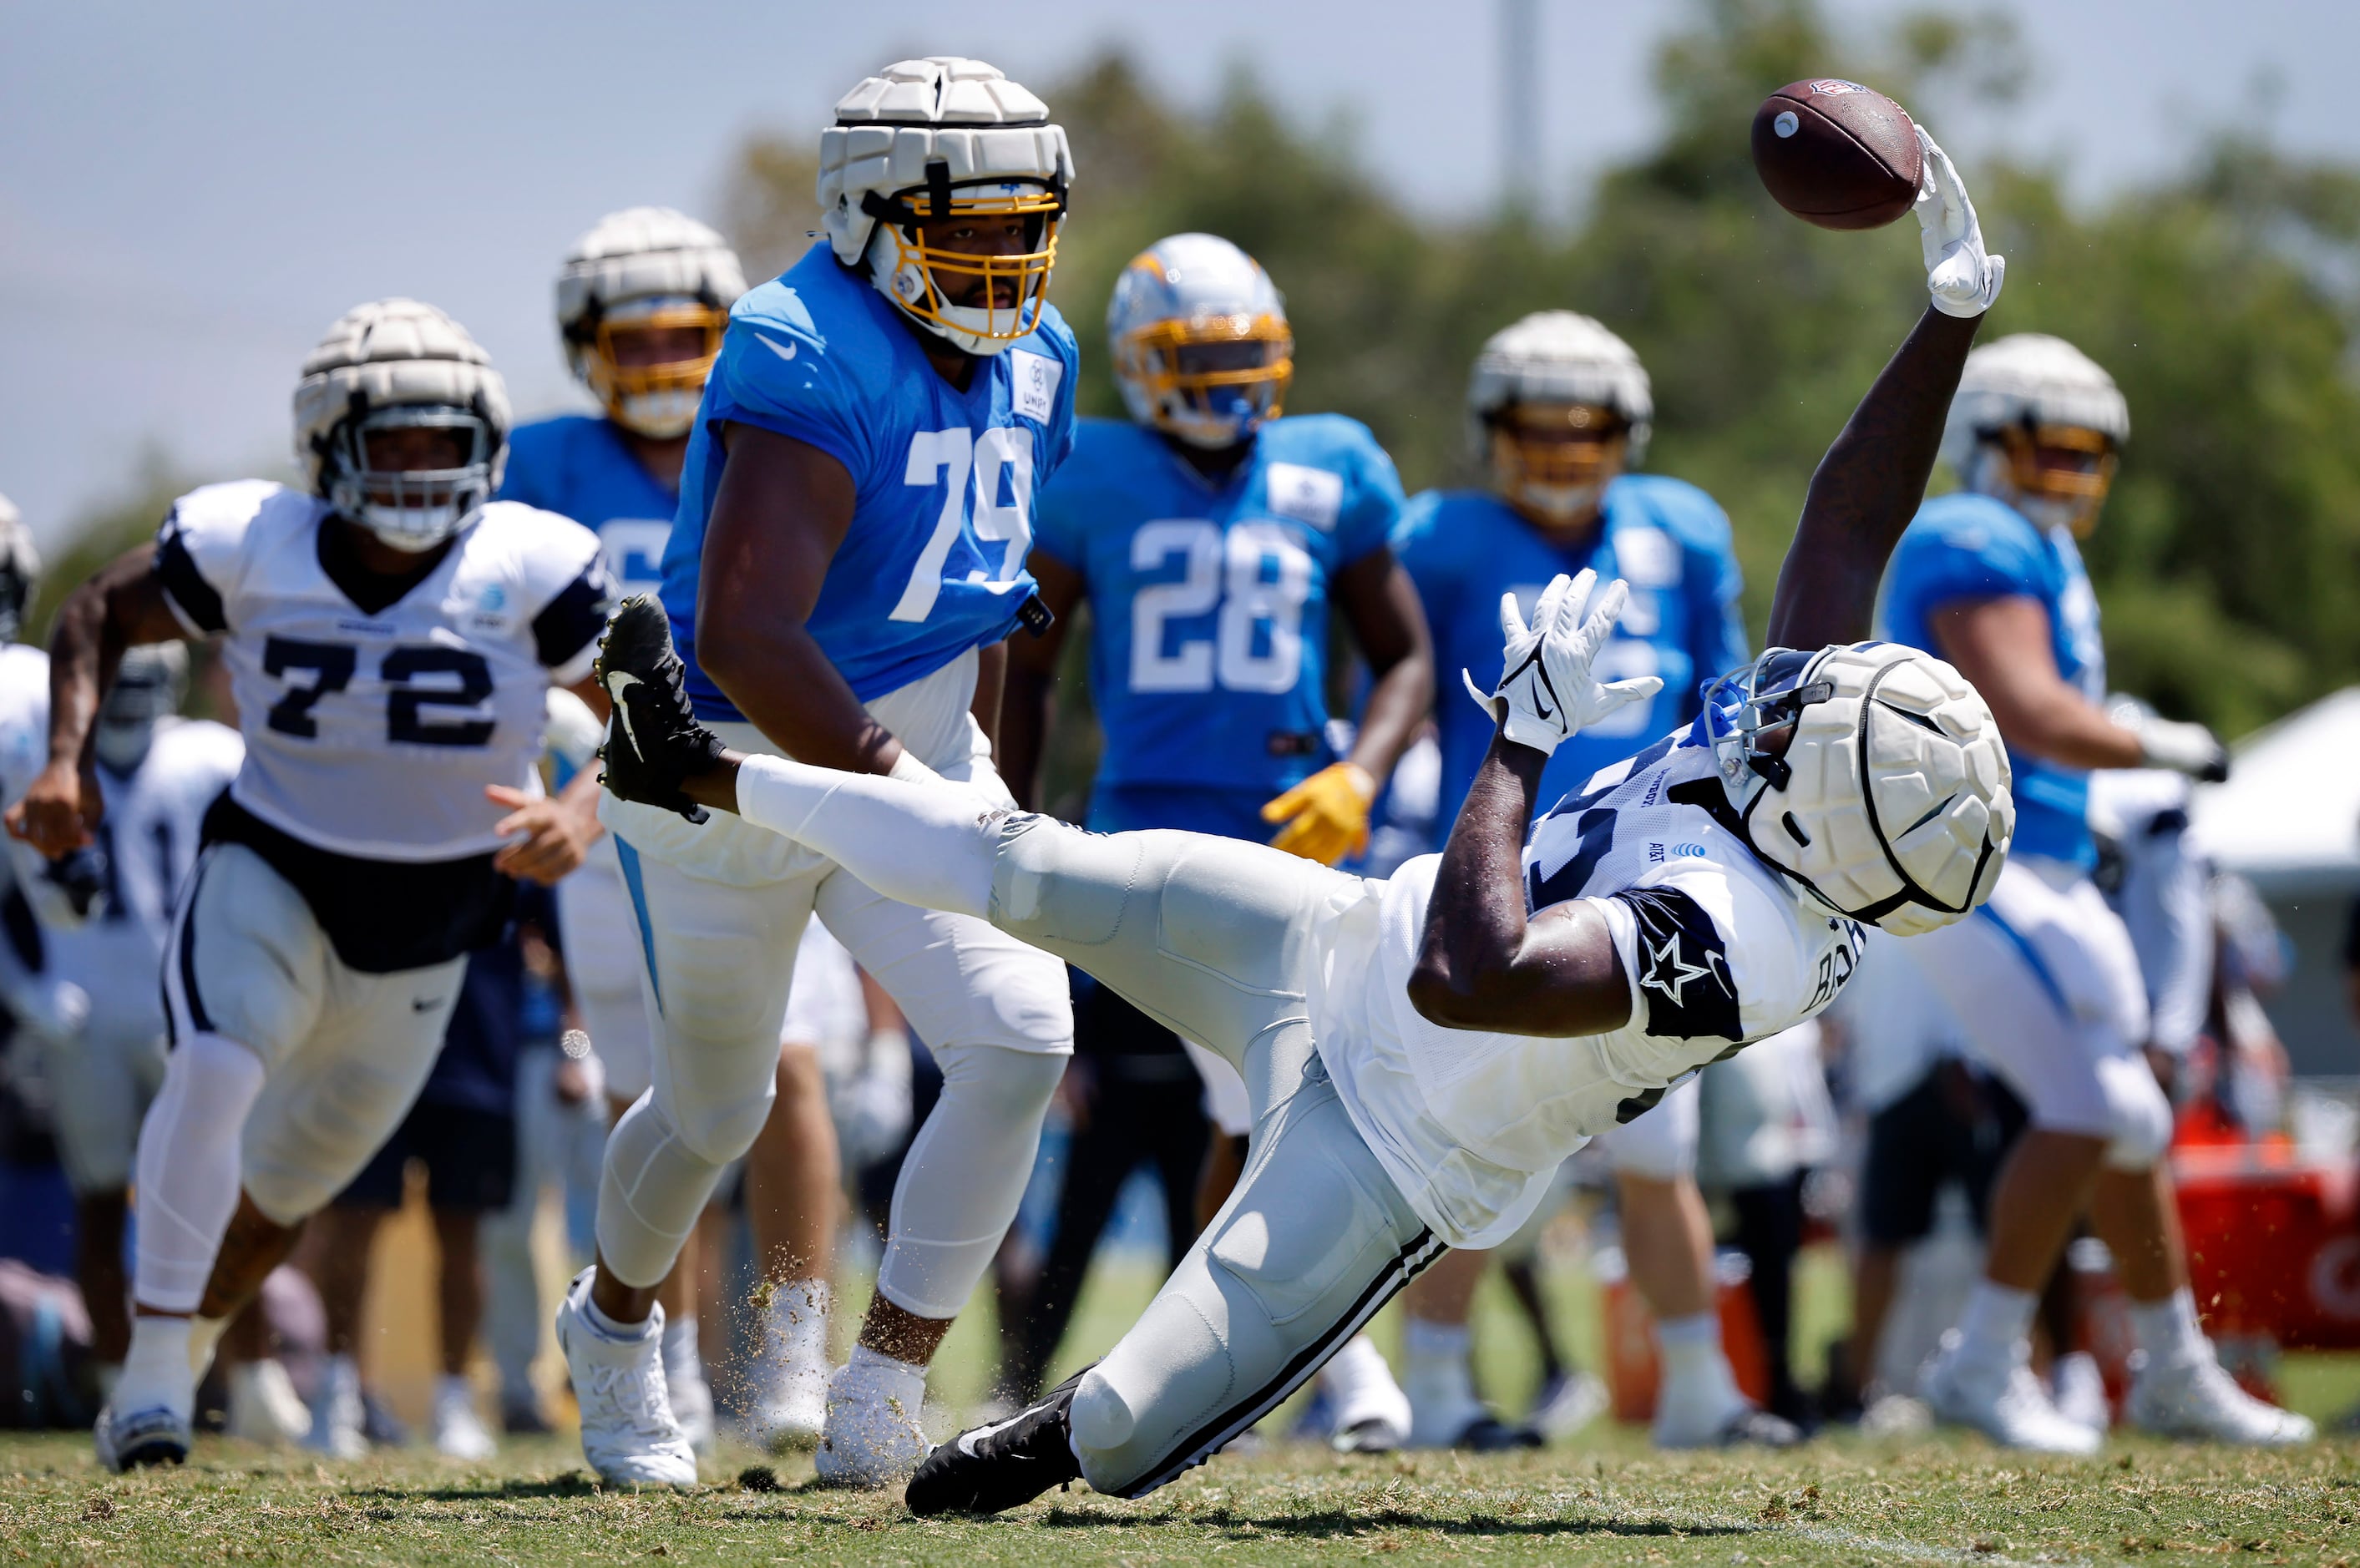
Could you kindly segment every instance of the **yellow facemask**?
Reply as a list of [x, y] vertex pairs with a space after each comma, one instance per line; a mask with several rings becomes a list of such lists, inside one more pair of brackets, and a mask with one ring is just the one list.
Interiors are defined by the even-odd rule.
[[1113, 345], [1118, 375], [1142, 388], [1155, 428], [1196, 444], [1220, 448], [1235, 442], [1264, 421], [1280, 417], [1292, 376], [1294, 339], [1285, 322], [1276, 316], [1239, 314], [1156, 321], [1131, 332]]
[[2119, 463], [2113, 441], [2100, 431], [2083, 427], [2057, 425], [2020, 426], [2005, 427], [1999, 434], [2012, 482], [2021, 501], [2064, 522], [2077, 538], [2086, 537], [2093, 528]]
[[1503, 497], [1555, 523], [1577, 521], [1595, 508], [1607, 485], [1621, 473], [1628, 445], [1629, 425], [1609, 408], [1581, 404], [1523, 404], [1502, 410], [1491, 423], [1490, 463], [1495, 488]]
[[[871, 196], [866, 209], [880, 220], [877, 233], [886, 237], [890, 255], [872, 260], [890, 263], [888, 290], [901, 309], [969, 352], [990, 353], [1032, 332], [1049, 287], [1065, 207], [1063, 193], [1026, 182], [993, 181], [987, 186], [912, 188], [888, 202]], [[928, 245], [924, 223], [955, 218], [1002, 218], [1018, 215], [1037, 227], [1032, 249], [1012, 255], [978, 256]], [[979, 305], [951, 304], [947, 296], [969, 280], [980, 280]], [[999, 283], [1013, 283], [1013, 303], [1005, 307], [993, 303]]]
[[[628, 302], [600, 320], [583, 352], [582, 367], [585, 383], [615, 422], [636, 433], [658, 440], [675, 438], [690, 430], [706, 381], [719, 353], [727, 321], [727, 309], [686, 299], [665, 301], [646, 310], [633, 310]], [[631, 334], [681, 329], [696, 331], [701, 346], [693, 356], [646, 364], [625, 364], [617, 352], [619, 341]]]

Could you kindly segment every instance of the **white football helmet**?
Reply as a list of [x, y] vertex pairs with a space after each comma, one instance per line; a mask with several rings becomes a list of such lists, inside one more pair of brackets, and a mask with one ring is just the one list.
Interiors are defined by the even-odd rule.
[[1291, 378], [1293, 341], [1280, 294], [1260, 265], [1236, 245], [1217, 236], [1193, 233], [1167, 236], [1134, 257], [1118, 278], [1109, 306], [1106, 332], [1126, 409], [1133, 419], [1196, 447], [1216, 450], [1236, 445], [1280, 413]]
[[[817, 197], [833, 252], [846, 267], [867, 267], [875, 286], [917, 323], [973, 355], [994, 355], [1033, 330], [1044, 304], [1073, 170], [1066, 137], [1040, 99], [984, 62], [951, 56], [898, 62], [865, 80], [836, 103], [835, 125], [822, 133]], [[960, 215], [1001, 216], [1023, 216], [1033, 237], [1019, 255], [983, 256], [934, 249], [925, 243], [920, 223]], [[951, 304], [945, 286], [980, 282], [981, 305]], [[995, 304], [995, 285], [1013, 283], [1012, 303]]]
[[[692, 429], [705, 381], [719, 352], [730, 306], [747, 288], [738, 257], [715, 230], [668, 207], [637, 207], [608, 214], [576, 241], [563, 262], [556, 285], [558, 318], [570, 365], [618, 426], [653, 440], [675, 439]], [[650, 365], [623, 365], [616, 355], [617, 333], [689, 328], [701, 333], [702, 348], [689, 357]]]
[[98, 758], [117, 773], [126, 775], [136, 770], [148, 754], [158, 722], [178, 712], [186, 697], [189, 677], [189, 657], [186, 646], [178, 640], [126, 647], [98, 713], [92, 740]]
[[1914, 935], [1954, 922], [1987, 898], [2005, 861], [2015, 818], [2008, 757], [1989, 710], [1972, 686], [1948, 664], [1920, 650], [1893, 643], [1865, 642], [1810, 651], [1774, 648], [1706, 689], [1703, 717], [1737, 828], [1763, 858], [1808, 890], [1828, 909], [1898, 935]]
[[38, 590], [41, 563], [30, 529], [22, 520], [17, 507], [5, 495], [0, 495], [0, 644], [17, 639], [25, 613]]
[[2093, 527], [2130, 430], [2126, 402], [2109, 374], [2066, 341], [2043, 333], [2016, 333], [1983, 345], [1969, 354], [1946, 423], [1941, 452], [1969, 489], [2005, 500], [2043, 528], [2067, 527], [2079, 536]]
[[[503, 383], [486, 353], [461, 324], [430, 305], [398, 298], [360, 305], [337, 321], [305, 362], [294, 398], [296, 461], [333, 509], [396, 548], [413, 552], [429, 550], [464, 528], [499, 486], [511, 417]], [[456, 467], [431, 470], [374, 470], [369, 467], [366, 435], [400, 427], [453, 430], [465, 434], [470, 455]]]
[[[1622, 463], [1643, 458], [1651, 431], [1653, 408], [1649, 378], [1635, 354], [1621, 338], [1591, 318], [1564, 310], [1531, 313], [1491, 337], [1477, 358], [1468, 392], [1469, 431], [1476, 462], [1484, 465], [1500, 495], [1547, 518], [1569, 521], [1588, 516]], [[1520, 408], [1592, 438], [1557, 441], [1520, 439], [1513, 413]]]

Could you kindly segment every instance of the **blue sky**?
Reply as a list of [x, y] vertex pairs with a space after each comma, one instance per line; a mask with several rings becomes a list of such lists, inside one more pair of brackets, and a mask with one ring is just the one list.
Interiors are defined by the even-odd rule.
[[[1497, 189], [1496, 42], [1491, 5], [1388, 0], [1213, 0], [1154, 6], [1105, 0], [894, 0], [890, 5], [528, 0], [412, 0], [397, 7], [237, 0], [217, 5], [4, 0], [0, 78], [0, 483], [46, 539], [130, 484], [143, 451], [158, 443], [191, 470], [284, 475], [288, 394], [300, 359], [328, 322], [356, 300], [403, 292], [443, 305], [486, 342], [525, 415], [572, 402], [549, 315], [551, 275], [568, 241], [605, 210], [648, 201], [709, 211], [732, 149], [749, 130], [817, 128], [835, 97], [874, 65], [912, 53], [974, 53], [1038, 83], [1115, 42], [1182, 99], [1202, 101], [1231, 62], [1247, 60], [1306, 122], [1349, 113], [1369, 158], [1419, 207], [1446, 213], [1480, 207]], [[2260, 86], [2275, 132], [2289, 146], [2360, 158], [2360, 121], [2346, 103], [2348, 62], [2360, 58], [2360, 7], [2343, 0], [2048, 0], [2018, 9], [2038, 73], [2020, 114], [1941, 132], [1970, 157], [2002, 141], [2063, 159], [2084, 189], [2098, 190], [2170, 165], [2206, 126], [2245, 114]], [[1650, 49], [1680, 7], [1538, 0], [1545, 82], [1579, 84], [1545, 107], [1549, 186], [1564, 191], [1648, 135]], [[1837, 0], [1841, 15], [1876, 17], [1899, 9], [1880, 0]]]

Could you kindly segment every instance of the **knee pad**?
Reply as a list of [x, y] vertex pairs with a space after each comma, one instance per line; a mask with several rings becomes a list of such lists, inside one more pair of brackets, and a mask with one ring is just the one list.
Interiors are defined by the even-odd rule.
[[1043, 1117], [1065, 1065], [1065, 1056], [971, 1045], [937, 1053], [945, 1074], [944, 1090], [905, 1157], [892, 1203], [890, 1234], [877, 1281], [880, 1294], [909, 1312], [935, 1320], [956, 1317], [989, 1265], [1016, 1214], [1032, 1174]]
[[2173, 1130], [2173, 1110], [2147, 1062], [2137, 1056], [2118, 1056], [2103, 1059], [2096, 1066], [2108, 1107], [2112, 1136], [2103, 1157], [2107, 1169], [2133, 1173], [2151, 1169], [2168, 1149]]
[[1069, 1421], [1075, 1443], [1082, 1448], [1104, 1451], [1117, 1448], [1130, 1440], [1136, 1427], [1136, 1416], [1123, 1398], [1099, 1371], [1094, 1368], [1082, 1376], [1069, 1410]]
[[595, 1236], [600, 1257], [619, 1281], [635, 1289], [651, 1289], [667, 1275], [729, 1161], [706, 1160], [688, 1147], [650, 1096], [644, 1095], [620, 1118], [607, 1140], [601, 1170]]

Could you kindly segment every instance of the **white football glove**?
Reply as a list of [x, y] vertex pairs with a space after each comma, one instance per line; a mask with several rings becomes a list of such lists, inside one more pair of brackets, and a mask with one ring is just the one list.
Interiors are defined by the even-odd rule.
[[1916, 128], [1923, 160], [1922, 190], [1914, 209], [1921, 226], [1921, 247], [1934, 308], [1952, 317], [1970, 318], [1987, 312], [2001, 292], [2005, 272], [2005, 256], [1987, 254], [1972, 202], [1948, 156], [1921, 126]]
[[2208, 728], [2199, 724], [2168, 720], [2150, 713], [2140, 715], [2125, 725], [2138, 737], [2145, 761], [2150, 766], [2174, 770], [2198, 779], [2217, 782], [2228, 778], [2230, 758], [2224, 746]]
[[1507, 739], [1549, 755], [1568, 736], [1597, 723], [1631, 702], [1648, 700], [1664, 686], [1658, 676], [1633, 677], [1602, 685], [1591, 674], [1592, 660], [1610, 635], [1628, 598], [1627, 585], [1618, 578], [1592, 599], [1597, 573], [1587, 568], [1576, 577], [1557, 576], [1542, 593], [1528, 627], [1513, 593], [1502, 594], [1503, 676], [1487, 698], [1464, 669], [1461, 676], [1470, 695], [1492, 715]]

